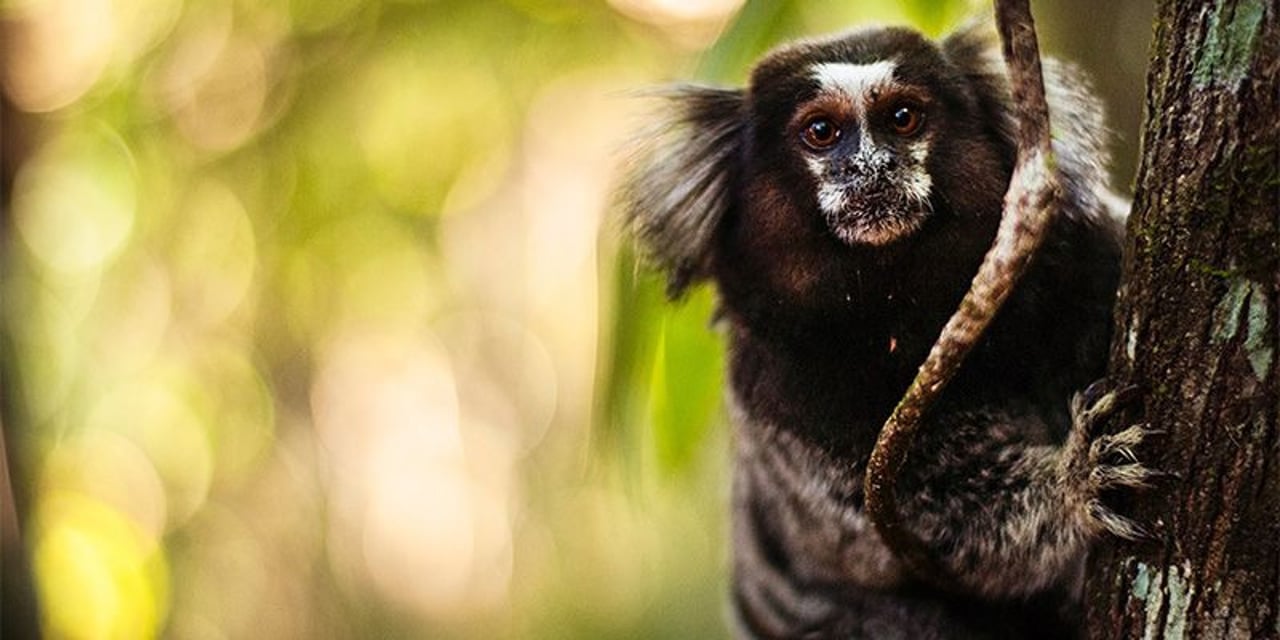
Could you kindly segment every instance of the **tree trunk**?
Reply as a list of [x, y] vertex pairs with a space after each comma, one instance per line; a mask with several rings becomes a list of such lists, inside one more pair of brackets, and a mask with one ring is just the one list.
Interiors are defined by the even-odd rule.
[[1155, 541], [1143, 544], [1102, 543], [1091, 560], [1086, 600], [1090, 638], [1279, 638], [1280, 634], [1280, 376], [1277, 366], [1280, 326], [1277, 321], [1280, 273], [1280, 2], [1274, 0], [1162, 1], [1148, 78], [1143, 142], [1111, 360], [1112, 380], [1139, 385], [1142, 400], [1121, 419], [1145, 422], [1165, 432], [1138, 451], [1143, 460], [1175, 476], [1132, 498], [1129, 511], [1153, 530]]

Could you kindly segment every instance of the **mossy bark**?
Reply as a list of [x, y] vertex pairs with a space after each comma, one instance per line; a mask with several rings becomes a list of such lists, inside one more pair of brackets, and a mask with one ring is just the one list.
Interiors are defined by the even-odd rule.
[[1116, 421], [1142, 421], [1166, 432], [1140, 450], [1143, 460], [1173, 475], [1145, 493], [1117, 498], [1155, 534], [1155, 541], [1137, 544], [1104, 541], [1091, 558], [1086, 598], [1089, 638], [1280, 638], [1280, 372], [1278, 368], [1280, 263], [1280, 0], [1162, 1], [1159, 11], [1148, 81], [1142, 146], [1111, 360], [1111, 376], [1117, 384], [1138, 384], [1143, 400]]

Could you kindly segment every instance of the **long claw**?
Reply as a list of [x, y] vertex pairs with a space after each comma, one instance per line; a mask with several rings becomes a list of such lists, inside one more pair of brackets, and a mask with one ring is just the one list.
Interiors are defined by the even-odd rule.
[[1133, 520], [1119, 515], [1097, 500], [1089, 502], [1089, 511], [1092, 518], [1111, 534], [1132, 541], [1147, 541], [1154, 540], [1154, 536], [1146, 529]]

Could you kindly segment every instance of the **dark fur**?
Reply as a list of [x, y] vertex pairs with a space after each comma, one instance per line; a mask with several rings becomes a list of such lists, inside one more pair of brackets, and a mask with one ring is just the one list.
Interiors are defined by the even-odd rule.
[[[1119, 265], [1120, 219], [1108, 212], [1100, 109], [1079, 78], [1051, 60], [1045, 64], [1058, 161], [1068, 196], [1064, 209], [1026, 277], [939, 403], [912, 453], [901, 489], [907, 521], [965, 584], [967, 594], [938, 593], [908, 577], [861, 516], [862, 473], [876, 434], [964, 294], [993, 238], [1015, 156], [1006, 84], [991, 38], [981, 29], [964, 30], [936, 45], [905, 29], [874, 29], [783, 47], [757, 65], [747, 91], [686, 87], [673, 94], [674, 114], [640, 156], [626, 191], [632, 223], [647, 254], [668, 271], [673, 296], [701, 278], [716, 284], [729, 339], [731, 392], [736, 421], [734, 600], [738, 633], [745, 637], [835, 637], [902, 638], [1073, 637], [1078, 572], [1089, 537], [1122, 519], [1100, 509], [1090, 471], [1098, 464], [1083, 405], [1071, 419], [1070, 395], [1103, 374]], [[817, 88], [804, 70], [816, 62], [868, 63], [896, 58], [895, 80], [924, 88], [932, 98], [927, 124], [935, 134], [928, 157], [932, 212], [918, 231], [886, 246], [847, 244], [834, 237], [818, 209], [812, 175], [807, 172], [787, 123]]]

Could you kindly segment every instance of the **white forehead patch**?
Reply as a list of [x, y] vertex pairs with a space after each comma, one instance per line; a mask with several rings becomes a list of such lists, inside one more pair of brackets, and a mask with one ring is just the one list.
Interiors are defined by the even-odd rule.
[[811, 74], [824, 90], [841, 92], [854, 99], [857, 104], [863, 104], [869, 97], [872, 91], [882, 89], [892, 84], [896, 63], [891, 60], [883, 60], [874, 63], [866, 64], [836, 63], [822, 63], [813, 66]]

